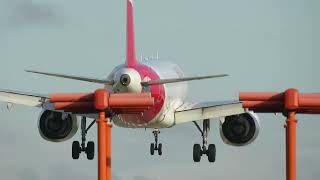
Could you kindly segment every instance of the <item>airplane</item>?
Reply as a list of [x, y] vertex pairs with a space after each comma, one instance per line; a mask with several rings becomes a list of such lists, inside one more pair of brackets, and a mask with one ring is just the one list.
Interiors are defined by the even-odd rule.
[[[112, 93], [151, 93], [155, 103], [151, 108], [135, 112], [129, 109], [121, 112], [108, 112], [111, 121], [114, 125], [125, 128], [148, 128], [153, 129], [154, 142], [150, 144], [150, 154], [154, 155], [157, 150], [158, 155], [162, 155], [162, 143], [157, 142], [160, 133], [160, 129], [167, 128], [171, 128], [177, 125], [185, 123], [193, 123], [200, 132], [202, 139], [202, 144], [194, 144], [193, 149], [193, 158], [194, 162], [200, 162], [202, 156], [206, 155], [210, 163], [215, 162], [216, 156], [216, 148], [214, 144], [208, 144], [208, 134], [210, 130], [210, 119], [219, 119], [220, 123], [220, 134], [224, 142], [229, 145], [238, 146], [243, 146], [252, 143], [257, 137], [259, 133], [260, 125], [258, 116], [254, 113], [243, 108], [242, 103], [236, 100], [224, 101], [214, 102], [216, 101], [190, 102], [186, 102], [187, 90], [187, 83], [190, 81], [224, 77], [228, 74], [223, 74], [204, 76], [185, 77], [182, 70], [174, 63], [156, 60], [151, 60], [140, 62], [136, 59], [135, 46], [133, 10], [133, 4], [132, 0], [127, 0], [126, 58], [126, 62], [114, 68], [110, 75], [104, 79], [54, 73], [30, 70], [25, 70], [28, 72], [48, 76], [99, 84], [105, 89]], [[80, 126], [82, 137], [80, 142], [75, 140], [72, 144], [72, 159], [78, 159], [81, 153], [85, 152], [89, 160], [94, 159], [94, 142], [90, 141], [86, 143], [86, 135], [88, 131], [93, 125], [97, 116], [96, 112], [81, 114], [63, 111], [55, 110], [50, 101], [50, 96], [4, 89], [0, 89], [0, 101], [8, 104], [8, 108], [13, 104], [18, 104], [41, 108], [43, 109], [38, 120], [38, 127], [41, 137], [50, 142], [59, 142], [66, 141], [73, 137], [78, 131], [78, 117], [81, 117]], [[93, 119], [92, 123], [87, 127], [87, 118]], [[197, 123], [202, 120], [202, 127]]]

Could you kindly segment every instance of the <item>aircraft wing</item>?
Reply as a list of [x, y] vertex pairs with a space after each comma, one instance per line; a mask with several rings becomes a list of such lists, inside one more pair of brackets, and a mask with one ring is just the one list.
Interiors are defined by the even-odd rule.
[[211, 102], [189, 103], [185, 103], [181, 106], [175, 111], [175, 120], [176, 124], [179, 124], [194, 121], [208, 119], [218, 118], [232, 115], [241, 114], [245, 112], [244, 108], [242, 107], [242, 103], [238, 101], [221, 101], [219, 102]]
[[[10, 104], [16, 104], [34, 107], [37, 107], [42, 108], [48, 110], [56, 111], [53, 106], [52, 103], [49, 102], [49, 98], [47, 95], [43, 95], [34, 93], [30, 93], [17, 91], [2, 89], [0, 89], [0, 102], [2, 102]], [[76, 115], [88, 117], [89, 118], [95, 119], [97, 118], [97, 114], [95, 113], [92, 113], [88, 114], [78, 114]]]
[[48, 98], [46, 95], [41, 95], [39, 94], [22, 92], [9, 90], [4, 89], [0, 89], [0, 101], [3, 102], [7, 103], [18, 104], [35, 107], [43, 107], [43, 105], [47, 102]]

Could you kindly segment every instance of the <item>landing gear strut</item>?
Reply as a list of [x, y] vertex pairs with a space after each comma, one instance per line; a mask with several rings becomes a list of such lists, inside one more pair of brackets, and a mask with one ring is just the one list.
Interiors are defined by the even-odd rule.
[[154, 152], [157, 151], [158, 151], [158, 155], [160, 155], [161, 157], [162, 153], [162, 145], [160, 142], [158, 145], [158, 135], [160, 134], [160, 130], [158, 129], [154, 129], [152, 133], [153, 133], [155, 139], [155, 143], [151, 143], [150, 146], [150, 154], [153, 155], [154, 155]]
[[74, 141], [72, 145], [72, 158], [75, 159], [79, 159], [80, 154], [83, 152], [85, 152], [88, 160], [93, 160], [94, 158], [94, 143], [93, 141], [89, 141], [86, 147], [86, 135], [89, 129], [93, 126], [96, 121], [95, 120], [90, 124], [88, 128], [86, 128], [86, 117], [82, 117], [81, 122], [81, 145], [79, 141]]
[[208, 119], [204, 120], [203, 121], [203, 129], [201, 129], [197, 122], [193, 121], [197, 128], [200, 132], [202, 136], [202, 146], [201, 148], [200, 144], [194, 144], [193, 149], [193, 158], [194, 162], [200, 162], [202, 154], [203, 155], [207, 155], [209, 163], [210, 162], [215, 162], [216, 152], [216, 148], [214, 144], [209, 144], [208, 148], [207, 146], [208, 142], [208, 133], [210, 129], [210, 120]]

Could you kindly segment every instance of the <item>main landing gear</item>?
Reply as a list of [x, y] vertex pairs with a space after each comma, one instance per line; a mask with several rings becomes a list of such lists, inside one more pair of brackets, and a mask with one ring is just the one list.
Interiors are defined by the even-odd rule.
[[153, 133], [155, 139], [155, 143], [151, 143], [150, 146], [150, 154], [153, 155], [154, 155], [155, 151], [158, 151], [158, 155], [160, 155], [161, 157], [162, 153], [162, 146], [161, 142], [159, 145], [158, 142], [158, 135], [160, 134], [160, 130], [158, 129], [154, 129], [152, 133]]
[[209, 144], [208, 148], [207, 146], [208, 142], [208, 133], [210, 129], [210, 121], [211, 120], [207, 119], [203, 121], [203, 129], [201, 129], [197, 122], [193, 121], [197, 128], [201, 133], [202, 137], [202, 146], [201, 148], [200, 144], [194, 144], [193, 149], [193, 158], [194, 162], [200, 162], [202, 154], [203, 155], [207, 155], [209, 163], [210, 162], [215, 162], [216, 154], [216, 148], [214, 144]]
[[86, 135], [89, 129], [93, 126], [96, 121], [95, 120], [90, 124], [88, 128], [86, 128], [86, 117], [82, 117], [81, 122], [81, 142], [81, 146], [79, 141], [74, 141], [72, 145], [72, 158], [75, 159], [79, 159], [81, 152], [85, 152], [88, 160], [93, 160], [94, 158], [94, 143], [93, 141], [89, 141], [86, 147]]

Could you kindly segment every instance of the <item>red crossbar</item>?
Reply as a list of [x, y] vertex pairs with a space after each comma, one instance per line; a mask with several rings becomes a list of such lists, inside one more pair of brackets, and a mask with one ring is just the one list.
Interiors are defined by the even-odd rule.
[[[94, 100], [94, 93], [58, 93], [54, 94], [50, 94], [49, 97], [51, 103], [60, 102], [93, 102]], [[117, 99], [139, 98], [151, 98], [151, 94], [149, 93], [121, 93], [117, 94], [111, 94], [112, 98]]]
[[297, 90], [293, 89], [289, 89], [285, 92], [280, 93], [268, 92], [263, 93], [259, 92], [241, 92], [239, 98], [242, 102], [244, 108], [247, 108], [256, 112], [284, 112], [288, 110], [295, 110], [296, 113], [305, 114], [319, 112], [320, 106], [320, 93], [308, 93], [300, 94]]
[[[79, 113], [83, 112], [87, 113], [91, 112], [92, 113], [96, 112], [97, 109], [105, 109], [105, 107], [117, 109], [118, 111], [125, 112], [129, 109], [133, 109], [137, 110], [141, 110], [143, 111], [154, 105], [154, 99], [152, 98], [150, 93], [130, 93], [114, 94], [110, 94], [104, 90], [97, 90], [96, 93], [78, 93], [56, 94], [52, 94], [49, 96], [51, 104], [53, 103], [55, 110], [63, 110], [69, 112], [75, 112]], [[96, 94], [99, 98], [94, 98]], [[128, 110], [129, 113], [133, 111]]]

